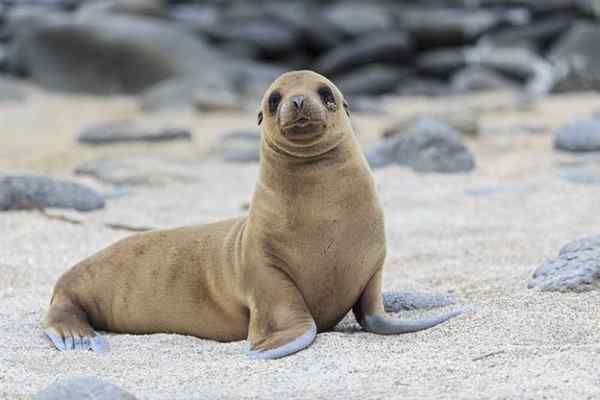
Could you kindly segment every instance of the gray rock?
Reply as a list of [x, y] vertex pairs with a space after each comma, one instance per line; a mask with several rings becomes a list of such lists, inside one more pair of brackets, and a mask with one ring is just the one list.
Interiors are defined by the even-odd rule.
[[600, 164], [589, 164], [591, 165], [562, 167], [560, 170], [560, 177], [565, 180], [572, 183], [583, 184], [600, 184]]
[[158, 159], [145, 157], [133, 157], [125, 159], [101, 159], [85, 161], [76, 167], [75, 172], [77, 174], [91, 176], [103, 182], [119, 185], [136, 186], [160, 186], [174, 182], [187, 183], [196, 182], [198, 178], [196, 170], [202, 166], [198, 163]]
[[450, 87], [442, 80], [425, 78], [414, 76], [412, 78], [408, 78], [399, 85], [396, 89], [396, 93], [402, 96], [423, 96], [428, 97], [447, 96], [452, 94]]
[[93, 377], [75, 377], [52, 384], [35, 395], [33, 400], [136, 400], [136, 397], [123, 389], [109, 382]]
[[552, 49], [549, 57], [558, 65], [561, 71], [561, 75], [554, 89], [557, 92], [588, 90], [600, 90], [600, 26], [596, 24], [586, 23], [582, 22], [575, 25], [564, 35]]
[[479, 113], [471, 108], [466, 108], [444, 110], [435, 112], [417, 113], [398, 120], [383, 130], [383, 137], [386, 138], [402, 134], [414, 127], [421, 119], [428, 119], [435, 120], [452, 128], [464, 135], [469, 136], [477, 136], [479, 133]]
[[534, 273], [528, 285], [529, 288], [537, 288], [543, 291], [576, 292], [582, 292], [600, 289], [600, 235], [597, 235], [574, 241], [566, 245], [561, 249], [557, 258], [547, 261], [538, 268]]
[[507, 90], [517, 90], [521, 87], [518, 83], [505, 77], [501, 74], [491, 69], [482, 67], [467, 67], [454, 74], [450, 83], [453, 93], [462, 94], [478, 91]]
[[394, 163], [411, 167], [418, 172], [431, 172], [448, 173], [467, 172], [473, 170], [475, 166], [474, 157], [462, 142], [460, 133], [448, 126], [434, 120], [426, 119], [421, 119], [410, 129], [406, 132], [387, 139], [370, 150], [367, 154], [367, 159], [373, 168], [382, 167]]
[[17, 102], [25, 100], [26, 96], [26, 92], [23, 88], [22, 84], [17, 80], [1, 76], [0, 77], [0, 103], [6, 101], [13, 101]]
[[332, 25], [344, 34], [351, 37], [356, 37], [365, 35], [375, 31], [393, 27], [395, 22], [392, 15], [383, 7], [377, 4], [365, 2], [357, 2], [343, 1], [324, 8], [322, 15], [326, 23]]
[[170, 19], [175, 21], [190, 30], [200, 33], [205, 33], [212, 30], [219, 22], [220, 18], [220, 14], [218, 9], [215, 5], [207, 4], [179, 4], [169, 8], [169, 15]]
[[349, 96], [354, 95], [378, 95], [393, 92], [400, 82], [410, 74], [407, 70], [397, 67], [373, 64], [355, 70], [349, 73], [340, 76], [334, 79], [334, 82], [344, 94]]
[[501, 22], [496, 13], [484, 9], [468, 10], [455, 8], [431, 7], [417, 7], [409, 8], [403, 5], [397, 7], [397, 15], [400, 21], [400, 26], [408, 30], [415, 39], [419, 48], [429, 48], [445, 46], [457, 46], [472, 42]]
[[87, 187], [77, 183], [64, 181], [42, 176], [0, 176], [0, 210], [16, 210], [21, 209], [44, 208], [48, 207], [74, 209], [80, 211], [90, 211], [103, 208], [105, 204], [104, 198], [95, 191]]
[[382, 293], [385, 312], [391, 312], [395, 313], [403, 311], [418, 310], [425, 310], [442, 307], [455, 304], [455, 301], [450, 296], [443, 294], [427, 294], [412, 292], [384, 292]]
[[343, 44], [322, 55], [315, 63], [314, 69], [326, 75], [332, 75], [351, 70], [357, 67], [373, 63], [400, 62], [407, 61], [412, 51], [413, 47], [412, 43], [409, 37], [405, 32], [397, 30], [387, 30], [389, 31], [378, 32], [365, 36], [349, 43]]
[[514, 46], [525, 47], [533, 45], [536, 49], [545, 50], [561, 35], [573, 24], [573, 19], [571, 16], [559, 15], [552, 15], [546, 18], [535, 19], [527, 24], [520, 26], [512, 26], [496, 31], [482, 39], [490, 43], [495, 47], [507, 47]]
[[128, 93], [135, 94], [160, 81], [174, 77], [222, 73], [221, 55], [197, 37], [174, 24], [156, 19], [119, 15], [107, 15], [101, 18], [86, 20], [65, 20], [50, 22], [45, 19], [28, 30], [20, 31], [15, 40], [17, 63], [28, 73], [35, 82], [51, 90], [70, 92], [84, 92], [96, 94]]
[[191, 140], [192, 136], [190, 130], [179, 128], [155, 128], [138, 123], [126, 120], [113, 121], [97, 124], [83, 130], [80, 134], [78, 140], [82, 144], [99, 145], [130, 142], [160, 142], [178, 140]]
[[587, 119], [583, 120], [577, 120], [560, 127], [555, 136], [554, 145], [556, 149], [573, 152], [583, 152], [600, 151], [600, 120], [596, 119]]
[[459, 47], [455, 47], [451, 48], [444, 48], [431, 50], [420, 53], [416, 60], [416, 65], [420, 73], [422, 73], [442, 78], [446, 78], [459, 69], [466, 67], [466, 49]]
[[193, 101], [194, 107], [198, 110], [203, 112], [226, 111], [238, 111], [244, 109], [244, 104], [240, 96], [225, 88], [215, 88], [213, 89], [205, 87], [196, 91]]
[[167, 18], [167, 2], [164, 0], [104, 0], [102, 1], [83, 2], [82, 6], [77, 11], [78, 17], [83, 18], [102, 18], [107, 14], [122, 14], [144, 16], [146, 17]]
[[259, 131], [235, 131], [224, 135], [220, 142], [212, 151], [216, 154], [222, 156], [225, 161], [230, 162], [258, 162], [260, 157], [260, 149], [261, 137]]

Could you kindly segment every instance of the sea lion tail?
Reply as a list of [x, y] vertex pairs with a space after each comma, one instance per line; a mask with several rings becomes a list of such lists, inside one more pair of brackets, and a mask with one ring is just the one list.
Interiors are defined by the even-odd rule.
[[444, 314], [428, 318], [416, 320], [402, 320], [390, 318], [386, 314], [366, 315], [361, 325], [368, 331], [376, 334], [389, 335], [415, 332], [425, 330], [447, 321], [450, 319], [462, 314], [465, 311], [462, 309], [458, 309], [451, 312]]

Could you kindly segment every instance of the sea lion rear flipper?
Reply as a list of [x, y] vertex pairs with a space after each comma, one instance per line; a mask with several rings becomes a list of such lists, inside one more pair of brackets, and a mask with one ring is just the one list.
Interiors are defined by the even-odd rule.
[[[295, 353], [308, 347], [315, 339], [317, 332], [316, 324], [307, 307], [302, 296], [296, 286], [280, 271], [274, 269], [259, 285], [263, 286], [255, 292], [260, 294], [252, 297], [250, 309], [250, 322], [248, 334], [249, 349], [248, 354], [252, 359], [276, 359]], [[273, 278], [279, 282], [272, 282]]]
[[59, 351], [80, 350], [92, 350], [96, 352], [105, 352], [109, 350], [109, 346], [107, 340], [102, 336], [93, 330], [89, 324], [85, 315], [84, 311], [66, 296], [58, 296], [54, 295], [53, 299], [44, 324], [46, 328], [44, 332], [50, 340]]
[[398, 334], [415, 332], [428, 329], [463, 313], [460, 309], [445, 314], [424, 319], [416, 320], [401, 320], [390, 318], [385, 314], [381, 292], [381, 283], [382, 273], [380, 269], [371, 279], [357, 302], [353, 308], [354, 313], [358, 322], [366, 331], [378, 334]]

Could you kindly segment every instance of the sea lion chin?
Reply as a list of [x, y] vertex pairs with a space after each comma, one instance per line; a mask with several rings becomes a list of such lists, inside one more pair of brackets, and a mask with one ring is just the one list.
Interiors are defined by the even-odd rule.
[[211, 224], [142, 233], [121, 240], [75, 265], [57, 281], [44, 323], [46, 335], [59, 350], [108, 350], [108, 342], [96, 331], [101, 330], [139, 334], [164, 332], [184, 334], [221, 341], [248, 340], [248, 355], [253, 358], [280, 358], [309, 347], [319, 332], [330, 330], [352, 309], [362, 329], [379, 334], [397, 334], [427, 329], [460, 314], [455, 312], [423, 320], [405, 321], [388, 318], [383, 309], [381, 283], [386, 244], [383, 216], [372, 176], [362, 151], [355, 139], [349, 119], [349, 110], [341, 92], [326, 78], [311, 71], [295, 71], [281, 75], [268, 89], [261, 103], [258, 121], [262, 131], [260, 173], [248, 215]]

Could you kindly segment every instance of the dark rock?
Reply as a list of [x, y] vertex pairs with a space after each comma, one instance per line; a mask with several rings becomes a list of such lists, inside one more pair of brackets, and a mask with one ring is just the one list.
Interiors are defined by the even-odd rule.
[[444, 46], [458, 46], [472, 42], [497, 25], [500, 21], [497, 15], [493, 12], [481, 9], [477, 10], [468, 10], [455, 8], [449, 9], [439, 8], [408, 8], [404, 6], [399, 6], [397, 12], [401, 27], [408, 30], [415, 39], [419, 48], [430, 48]]
[[449, 48], [437, 49], [424, 52], [419, 55], [416, 60], [416, 65], [420, 73], [436, 76], [437, 77], [446, 78], [453, 74], [457, 70], [466, 67], [466, 50], [460, 47], [455, 48]]
[[9, 78], [0, 76], [0, 102], [11, 101], [15, 101], [17, 102], [25, 100], [26, 96], [26, 92], [23, 88], [23, 85], [18, 81], [14, 79]]
[[483, 38], [487, 42], [496, 47], [526, 47], [532, 44], [538, 49], [544, 51], [561, 35], [573, 24], [573, 18], [569, 16], [558, 15], [554, 15], [546, 18], [537, 19], [523, 26], [512, 26], [497, 31]]
[[223, 157], [224, 160], [228, 162], [258, 162], [260, 158], [260, 149], [261, 137], [259, 131], [235, 131], [223, 136], [220, 142], [213, 150], [213, 152]]
[[480, 130], [479, 123], [479, 113], [472, 109], [464, 107], [460, 109], [452, 109], [434, 112], [416, 113], [400, 119], [383, 130], [383, 137], [387, 138], [405, 133], [415, 126], [420, 120], [425, 119], [434, 120], [455, 130], [466, 136], [477, 136]]
[[425, 310], [442, 307], [455, 304], [454, 300], [450, 296], [443, 294], [425, 294], [413, 292], [386, 292], [382, 293], [385, 312], [396, 313], [403, 311], [418, 310]]
[[520, 88], [518, 83], [507, 78], [493, 70], [487, 68], [473, 66], [475, 67], [468, 67], [457, 72], [451, 79], [451, 87], [453, 92], [460, 94], [477, 91], [504, 90], [516, 90]]
[[34, 81], [51, 90], [74, 92], [87, 92], [97, 94], [128, 93], [135, 94], [160, 81], [179, 76], [220, 73], [223, 67], [219, 55], [199, 39], [175, 25], [162, 21], [139, 17], [108, 15], [102, 18], [83, 21], [70, 21], [48, 25], [40, 24], [33, 29], [19, 33], [16, 42], [19, 62], [31, 75]]
[[538, 268], [534, 273], [528, 285], [529, 288], [537, 288], [543, 291], [576, 292], [582, 292], [600, 289], [600, 235], [597, 235], [574, 241], [566, 245], [561, 249], [558, 257], [547, 261]]
[[251, 61], [233, 60], [223, 67], [227, 69], [226, 75], [228, 79], [233, 85], [235, 91], [242, 94], [251, 99], [260, 99], [273, 81], [280, 75], [289, 69], [280, 66]]
[[362, 66], [373, 63], [398, 63], [407, 60], [412, 51], [412, 42], [405, 32], [397, 30], [389, 30], [387, 31], [374, 33], [360, 38], [355, 41], [341, 45], [335, 48], [321, 56], [314, 65], [314, 69], [323, 74], [328, 76], [343, 72]]
[[581, 152], [600, 151], [600, 120], [596, 119], [589, 119], [585, 120], [577, 120], [565, 125], [558, 130], [555, 137], [554, 146], [556, 149], [573, 152]]
[[347, 36], [354, 37], [362, 36], [375, 31], [390, 28], [394, 25], [395, 21], [387, 9], [377, 4], [362, 2], [352, 2], [344, 1], [332, 5], [325, 8], [322, 15], [326, 23], [332, 25]]
[[554, 89], [557, 92], [588, 90], [600, 90], [600, 26], [596, 24], [586, 23], [582, 22], [575, 25], [558, 42], [551, 51], [550, 57], [559, 67], [561, 71], [561, 75]]
[[190, 130], [179, 128], [155, 128], [126, 120], [112, 121], [98, 124], [85, 129], [80, 133], [78, 141], [83, 144], [98, 145], [129, 142], [160, 142], [178, 140], [191, 140], [192, 136]]
[[357, 69], [334, 79], [335, 83], [342, 92], [346, 95], [378, 95], [393, 92], [400, 82], [408, 76], [408, 71], [400, 67], [396, 67], [380, 65], [371, 65]]
[[136, 397], [119, 387], [113, 384], [94, 377], [76, 377], [52, 384], [35, 395], [34, 400], [136, 400]]
[[69, 208], [81, 211], [89, 211], [104, 208], [105, 202], [102, 196], [93, 190], [77, 183], [64, 181], [41, 176], [0, 176], [0, 210], [12, 210], [53, 207], [54, 208]]
[[167, 160], [144, 157], [132, 157], [125, 159], [101, 159], [85, 161], [76, 167], [75, 172], [77, 174], [91, 176], [103, 182], [119, 185], [138, 186], [161, 186], [173, 182], [188, 183], [198, 181], [197, 169], [201, 167], [198, 163], [172, 160]]
[[420, 119], [412, 128], [401, 134], [388, 138], [367, 153], [367, 159], [373, 168], [382, 167], [394, 163], [409, 166], [418, 172], [430, 172], [451, 173], [471, 171], [475, 165], [474, 157], [462, 142], [460, 133], [448, 126], [431, 119]]

